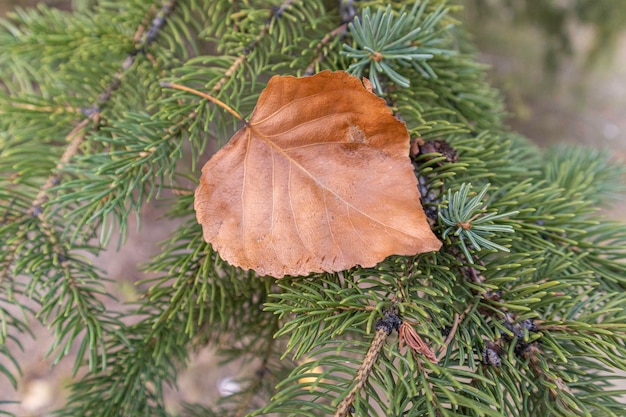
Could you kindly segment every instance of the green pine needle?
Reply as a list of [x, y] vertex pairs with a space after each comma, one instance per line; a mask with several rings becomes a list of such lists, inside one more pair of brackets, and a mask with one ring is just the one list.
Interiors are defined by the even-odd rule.
[[448, 27], [442, 27], [442, 21], [448, 12], [443, 3], [430, 13], [425, 12], [430, 2], [426, 1], [416, 1], [412, 9], [406, 13], [404, 6], [397, 17], [389, 5], [384, 12], [380, 8], [373, 15], [369, 6], [363, 10], [361, 17], [356, 17], [349, 27], [355, 42], [355, 47], [345, 44], [343, 54], [356, 61], [346, 70], [360, 78], [366, 72], [376, 91], [381, 95], [384, 91], [380, 76], [384, 75], [397, 86], [406, 87], [410, 86], [410, 80], [404, 73], [413, 69], [426, 78], [436, 78], [436, 74], [427, 61], [438, 55], [453, 55], [454, 51], [446, 48], [445, 31]]
[[510, 252], [508, 248], [488, 239], [499, 233], [514, 233], [513, 227], [508, 224], [497, 224], [496, 220], [516, 215], [520, 211], [513, 211], [501, 214], [494, 212], [487, 213], [483, 200], [489, 188], [489, 184], [485, 185], [479, 193], [470, 198], [471, 185], [463, 183], [458, 191], [452, 193], [452, 189], [448, 191], [447, 205], [439, 211], [439, 218], [446, 227], [441, 236], [445, 239], [449, 236], [458, 237], [458, 243], [469, 262], [474, 264], [474, 259], [471, 254], [482, 250]]

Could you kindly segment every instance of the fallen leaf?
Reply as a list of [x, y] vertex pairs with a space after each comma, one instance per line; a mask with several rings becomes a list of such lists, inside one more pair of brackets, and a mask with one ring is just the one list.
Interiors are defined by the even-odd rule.
[[360, 80], [344, 72], [324, 71], [311, 77], [274, 76], [261, 94], [249, 121], [203, 167], [200, 183], [195, 193], [195, 210], [205, 238], [224, 259], [233, 265], [278, 278], [288, 275], [307, 275], [314, 272], [345, 270], [354, 266], [372, 267], [391, 254], [408, 255], [438, 250], [442, 245], [431, 231], [420, 203], [417, 182], [409, 156], [409, 136], [404, 124], [396, 119], [383, 100], [364, 87]]

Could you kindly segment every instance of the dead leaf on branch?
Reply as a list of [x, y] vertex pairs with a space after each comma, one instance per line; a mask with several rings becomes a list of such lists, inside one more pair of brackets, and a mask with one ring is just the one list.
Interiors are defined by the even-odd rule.
[[429, 227], [419, 200], [417, 183], [409, 157], [409, 136], [404, 124], [395, 118], [383, 100], [364, 87], [360, 80], [344, 72], [324, 71], [312, 77], [275, 76], [270, 80], [249, 120], [203, 167], [200, 183], [195, 193], [195, 210], [205, 238], [224, 259], [233, 265], [279, 278], [285, 275], [307, 275], [314, 272], [345, 270], [357, 265], [370, 268], [391, 254], [408, 255], [438, 250], [441, 244]]

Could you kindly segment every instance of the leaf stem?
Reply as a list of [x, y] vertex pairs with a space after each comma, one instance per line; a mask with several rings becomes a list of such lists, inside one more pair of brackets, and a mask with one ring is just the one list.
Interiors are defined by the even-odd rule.
[[160, 85], [164, 87], [189, 92], [196, 95], [206, 99], [215, 104], [221, 107], [230, 113], [243, 123], [247, 124], [247, 121], [240, 114], [225, 103], [220, 100], [209, 95], [192, 88], [182, 85], [174, 83], [164, 82]]

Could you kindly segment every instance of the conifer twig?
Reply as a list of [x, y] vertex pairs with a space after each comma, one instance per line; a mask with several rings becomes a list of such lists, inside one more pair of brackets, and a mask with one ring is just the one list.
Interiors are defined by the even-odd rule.
[[334, 417], [346, 417], [348, 414], [357, 395], [363, 388], [366, 384], [386, 340], [393, 330], [398, 331], [401, 323], [400, 318], [396, 315], [395, 311], [391, 310], [386, 312], [384, 318], [379, 319], [376, 325], [376, 332], [368, 350], [362, 363], [358, 370], [354, 381], [356, 382], [354, 386], [338, 405]]
[[[143, 52], [143, 48], [144, 48], [153, 42], [157, 37], [160, 31], [164, 26], [167, 20], [167, 18], [172, 12], [175, 6], [176, 6], [177, 0], [169, 0], [162, 6], [159, 12], [152, 21], [152, 23], [149, 29], [141, 39], [140, 43], [141, 47], [137, 51]], [[141, 25], [140, 28], [144, 28]]]
[[555, 400], [560, 402], [562, 406], [571, 410], [570, 405], [561, 400], [559, 393], [562, 392], [572, 395], [572, 390], [563, 379], [556, 375], [552, 375], [544, 370], [539, 364], [539, 357], [543, 352], [537, 347], [526, 350], [524, 357], [529, 360], [529, 365], [533, 372], [541, 378], [549, 382], [550, 387], [548, 389], [550, 396]]
[[[87, 134], [86, 128], [90, 121], [94, 121], [94, 131], [99, 128], [101, 105], [108, 102], [116, 90], [120, 87], [123, 74], [130, 69], [135, 60], [136, 55], [156, 39], [157, 35], [164, 25], [167, 18], [175, 6], [177, 0], [171, 0], [163, 5], [158, 16], [153, 19], [152, 24], [146, 35], [141, 38], [140, 45], [127, 55], [120, 68], [113, 76], [113, 80], [107, 85], [102, 93], [97, 97], [96, 104], [80, 109], [87, 117], [74, 128], [65, 138], [68, 144], [57, 165], [57, 171], [66, 164], [79, 152], [80, 146]], [[36, 217], [41, 221], [41, 229], [52, 241], [55, 248], [59, 243], [54, 237], [56, 233], [51, 225], [44, 219], [42, 206], [49, 200], [48, 193], [49, 189], [59, 184], [60, 180], [58, 172], [52, 172], [40, 188], [27, 213]], [[18, 246], [16, 241], [7, 260], [6, 265], [12, 265], [15, 260], [15, 251]], [[5, 268], [0, 274], [0, 282], [4, 280], [10, 268]], [[20, 239], [25, 239], [27, 230], [23, 229], [18, 234]], [[141, 24], [136, 32], [140, 33], [144, 30]], [[57, 254], [61, 256], [62, 251]]]
[[[61, 169], [64, 165], [68, 163], [73, 156], [78, 152], [78, 149], [84, 138], [86, 133], [83, 129], [88, 125], [90, 118], [87, 118], [78, 125], [66, 136], [66, 140], [69, 144], [62, 155], [57, 165], [57, 169]], [[50, 188], [59, 183], [60, 179], [58, 174], [54, 173], [48, 177], [48, 179], [40, 189], [36, 197], [32, 203], [28, 213], [40, 217], [42, 212], [42, 206], [48, 199], [47, 192]]]
[[[224, 73], [224, 74], [211, 89], [210, 92], [214, 94], [221, 90], [236, 70], [246, 61], [248, 56], [267, 34], [271, 25], [273, 19], [277, 18], [292, 4], [294, 0], [286, 0], [283, 4], [275, 9], [267, 20], [265, 25], [261, 29], [258, 35], [251, 41], [248, 44], [241, 53]], [[186, 120], [194, 120], [198, 115], [198, 113], [194, 111], [187, 116]], [[175, 84], [171, 83], [162, 83], [162, 86], [168, 87]], [[235, 116], [240, 120], [245, 121], [239, 116]], [[224, 108], [228, 107], [224, 103]], [[178, 123], [182, 126], [184, 123]]]
[[[72, 310], [76, 311], [80, 324], [74, 324], [81, 330], [86, 329], [92, 344], [97, 344], [104, 351], [102, 333], [109, 333], [108, 322], [103, 326], [94, 324], [94, 310], [101, 311], [100, 307], [89, 297], [81, 293], [91, 291], [88, 287], [82, 288], [83, 282], [75, 276], [71, 264], [71, 250], [63, 241], [54, 224], [47, 219], [42, 206], [49, 200], [49, 190], [60, 183], [60, 170], [75, 156], [79, 153], [80, 147], [89, 132], [88, 125], [93, 122], [92, 130], [97, 131], [100, 126], [101, 105], [108, 103], [114, 92], [121, 87], [123, 74], [130, 69], [135, 60], [137, 53], [154, 40], [165, 21], [165, 17], [170, 13], [176, 1], [170, 1], [163, 7], [161, 18], [153, 20], [153, 25], [147, 36], [142, 39], [141, 46], [128, 54], [122, 63], [120, 68], [113, 76], [111, 81], [96, 99], [94, 104], [88, 107], [77, 109], [87, 117], [76, 125], [65, 137], [66, 147], [57, 164], [41, 187], [27, 210], [26, 214], [39, 219], [38, 229], [46, 237], [51, 249], [49, 255], [54, 265], [58, 265], [65, 290], [61, 290], [60, 297], [65, 297], [71, 305]], [[18, 257], [18, 248], [29, 239], [29, 222], [21, 225], [4, 261], [6, 267], [0, 271], [0, 282], [4, 281], [10, 272]], [[58, 338], [52, 348], [58, 351], [60, 340], [68, 336], [64, 334], [64, 330], [57, 324]], [[89, 358], [89, 366], [92, 370], [96, 365], [91, 352]], [[67, 347], [59, 352], [58, 357], [67, 354]], [[77, 361], [74, 368], [74, 372], [78, 372], [78, 367], [83, 361]], [[74, 335], [69, 337], [70, 342], [76, 336], [77, 330], [74, 330]], [[76, 111], [76, 109], [66, 108], [65, 111]], [[94, 337], [94, 332], [101, 335]]]
[[305, 76], [313, 75], [318, 64], [325, 59], [325, 55], [323, 51], [323, 48], [330, 43], [333, 38], [344, 35], [348, 30], [348, 26], [354, 19], [356, 15], [353, 4], [353, 0], [345, 0], [347, 1], [339, 0], [340, 15], [342, 19], [342, 24], [325, 35], [315, 47], [314, 52], [316, 56], [306, 68], [303, 74]]
[[332, 39], [338, 36], [342, 35], [346, 33], [348, 29], [348, 23], [350, 22], [345, 22], [325, 35], [316, 46], [314, 51], [316, 54], [316, 56], [306, 68], [303, 74], [305, 76], [309, 76], [314, 74], [317, 65], [322, 61], [323, 61], [326, 55], [324, 54], [323, 49]]
[[356, 383], [349, 393], [344, 397], [337, 407], [334, 417], [346, 417], [358, 393], [365, 385], [380, 353], [389, 334], [386, 329], [380, 327], [377, 331], [363, 362], [360, 367], [355, 378]]
[[[98, 129], [100, 114], [101, 110], [99, 106], [109, 101], [115, 91], [120, 87], [123, 74], [131, 67], [135, 60], [135, 56], [156, 39], [156, 37], [165, 23], [167, 17], [171, 12], [176, 3], [176, 0], [169, 0], [162, 8], [159, 14], [153, 19], [152, 24], [147, 33], [142, 38], [140, 42], [140, 46], [136, 47], [134, 51], [128, 54], [121, 67], [113, 76], [113, 80], [98, 97], [97, 101], [100, 105], [94, 105], [82, 111], [89, 117], [80, 123], [66, 136], [66, 140], [69, 144], [60, 159], [57, 169], [68, 163], [72, 157], [78, 153], [80, 145], [86, 136], [86, 132], [78, 133], [88, 125], [90, 119], [95, 121], [94, 130]], [[52, 173], [39, 191], [38, 194], [30, 208], [29, 212], [36, 215], [41, 211], [41, 205], [47, 201], [47, 191], [53, 186], [58, 184], [60, 180], [57, 173]], [[137, 32], [142, 30], [141, 24]]]
[[[56, 231], [52, 225], [46, 221], [43, 211], [42, 206], [48, 199], [48, 190], [59, 183], [60, 179], [58, 173], [53, 173], [48, 177], [46, 181], [40, 188], [30, 207], [26, 214], [36, 217], [40, 220], [40, 229], [48, 238], [53, 245], [56, 255], [63, 259], [65, 258], [64, 251], [60, 244]], [[69, 144], [62, 155], [57, 166], [58, 169], [62, 168], [78, 151], [78, 147], [82, 142], [86, 133], [84, 129], [88, 124], [91, 118], [87, 118], [73, 129], [66, 137], [66, 140]], [[23, 225], [18, 231], [16, 235], [17, 238], [15, 242], [9, 249], [9, 254], [5, 262], [9, 266], [14, 263], [18, 246], [20, 241], [22, 242], [26, 240], [28, 232], [27, 226]], [[10, 269], [8, 267], [0, 271], [0, 282], [3, 282], [7, 276]], [[63, 260], [60, 263], [64, 269], [66, 276], [69, 276], [66, 262]]]
[[[439, 363], [446, 355], [448, 348], [454, 337], [458, 328], [459, 322], [461, 321], [461, 317], [458, 313], [454, 313], [454, 318], [453, 325], [445, 341], [437, 358], [436, 358]], [[465, 315], [465, 312], [462, 314]]]
[[257, 36], [251, 41], [247, 45], [242, 52], [225, 72], [222, 78], [215, 84], [211, 90], [213, 92], [221, 90], [225, 84], [232, 75], [246, 60], [248, 56], [266, 35], [269, 31], [273, 19], [279, 18], [286, 9], [291, 6], [295, 0], [285, 0], [281, 5], [274, 9]]

